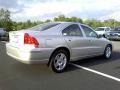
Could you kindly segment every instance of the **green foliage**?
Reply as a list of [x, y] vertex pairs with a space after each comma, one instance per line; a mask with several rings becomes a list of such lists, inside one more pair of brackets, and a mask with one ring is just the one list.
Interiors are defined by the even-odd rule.
[[84, 25], [85, 24], [93, 28], [95, 28], [100, 27], [105, 25], [101, 22], [101, 21], [93, 19], [88, 19], [84, 21]]
[[52, 22], [50, 19], [47, 19], [45, 22], [45, 23]]
[[0, 10], [0, 27], [5, 28], [7, 29], [5, 30], [9, 30], [7, 31], [12, 30], [12, 20], [10, 18], [10, 11], [9, 10], [1, 9]]
[[66, 17], [63, 15], [59, 15], [59, 16], [54, 18], [54, 21], [61, 21], [72, 22], [76, 22], [83, 23], [95, 29], [95, 28], [100, 27], [101, 27], [105, 26], [113, 28], [116, 27], [120, 27], [120, 21], [114, 20], [115, 19], [110, 19], [102, 21], [94, 19], [81, 20], [83, 19], [76, 17]]
[[40, 21], [34, 22], [30, 22], [32, 21], [28, 20], [25, 22], [13, 22], [13, 30], [17, 30], [26, 29], [37, 25], [42, 23], [44, 23]]
[[58, 17], [54, 17], [53, 20], [47, 19], [47, 20], [43, 22], [44, 21], [33, 21], [35, 22], [28, 20], [25, 22], [13, 22], [10, 18], [10, 11], [5, 9], [0, 9], [0, 28], [6, 28], [8, 31], [13, 30], [17, 30], [26, 29], [42, 23], [45, 23], [55, 21], [61, 21], [72, 22], [76, 22], [83, 23], [87, 25], [92, 27], [93, 28], [102, 27], [100, 26], [105, 26], [112, 27], [112, 28], [120, 26], [120, 21], [114, 20], [115, 19], [110, 19], [103, 21], [98, 20], [94, 19], [81, 20], [83, 19], [76, 17], [72, 16], [74, 17], [67, 17], [64, 15], [59, 15]]
[[72, 17], [68, 18], [70, 17], [66, 17], [63, 15], [59, 15], [59, 16], [54, 18], [54, 21], [61, 21], [72, 22], [76, 22], [83, 23], [82, 19], [76, 17]]
[[105, 20], [104, 23], [105, 26], [109, 26], [113, 28], [115, 27], [119, 27], [120, 26], [120, 22], [116, 20], [112, 19], [107, 19], [109, 20]]

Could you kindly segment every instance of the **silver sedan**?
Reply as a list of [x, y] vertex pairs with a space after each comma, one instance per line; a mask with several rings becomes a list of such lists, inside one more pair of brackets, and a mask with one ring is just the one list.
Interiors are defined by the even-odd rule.
[[112, 45], [110, 41], [97, 35], [95, 31], [93, 30], [88, 26], [83, 24], [70, 22], [50, 22], [52, 23], [47, 23], [30, 28], [26, 30], [14, 31], [10, 32], [9, 35], [9, 43], [6, 44], [6, 50], [8, 55], [20, 61], [28, 64], [41, 63], [45, 63], [49, 66], [50, 66], [52, 70], [59, 73], [64, 71], [66, 68], [69, 62], [69, 61], [73, 61], [80, 60], [84, 58], [92, 57], [101, 55], [108, 59], [111, 57], [112, 51]]

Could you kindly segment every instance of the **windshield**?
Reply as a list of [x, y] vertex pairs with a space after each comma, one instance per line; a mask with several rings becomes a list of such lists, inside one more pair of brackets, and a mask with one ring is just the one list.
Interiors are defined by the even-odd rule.
[[43, 23], [45, 24], [41, 24], [33, 27], [28, 30], [36, 30], [43, 31], [51, 28], [61, 23]]
[[104, 28], [97, 28], [96, 31], [104, 31]]
[[120, 31], [120, 28], [116, 28], [112, 31]]

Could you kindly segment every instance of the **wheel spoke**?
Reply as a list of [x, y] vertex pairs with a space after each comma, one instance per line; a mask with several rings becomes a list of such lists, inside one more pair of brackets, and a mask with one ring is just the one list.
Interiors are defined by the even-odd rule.
[[60, 59], [60, 55], [58, 55], [54, 58], [57, 60]]
[[64, 59], [65, 57], [65, 55], [61, 53], [60, 55], [60, 59]]
[[58, 63], [56, 59], [54, 62], [55, 69], [56, 68], [58, 67]]
[[64, 68], [62, 63], [60, 66], [59, 64], [59, 70], [60, 70]]

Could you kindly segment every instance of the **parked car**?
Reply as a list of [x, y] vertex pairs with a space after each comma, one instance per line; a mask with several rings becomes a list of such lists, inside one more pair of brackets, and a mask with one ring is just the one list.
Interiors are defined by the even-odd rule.
[[97, 35], [95, 31], [88, 26], [83, 24], [70, 22], [50, 22], [52, 23], [47, 23], [40, 25], [34, 27], [26, 30], [17, 31], [13, 31], [9, 33], [9, 37], [10, 39], [9, 43], [6, 44], [6, 50], [8, 55], [24, 63], [30, 64], [41, 63], [45, 63], [52, 68], [52, 70], [59, 73], [64, 71], [68, 65], [69, 62], [79, 60], [85, 58], [97, 56], [101, 55], [108, 59], [111, 57], [112, 51], [112, 45], [110, 41], [105, 38], [102, 38]]
[[99, 27], [95, 29], [96, 33], [99, 35], [106, 37], [106, 34], [111, 31], [111, 28], [109, 27]]
[[4, 28], [0, 28], [0, 37], [4, 36], [6, 33], [5, 29]]
[[0, 28], [0, 42], [1, 40], [4, 41], [8, 41], [9, 39], [9, 33], [8, 31], [7, 33], [5, 28]]
[[107, 33], [107, 38], [111, 40], [120, 40], [120, 27], [115, 27], [117, 28], [114, 28], [111, 32]]

